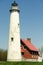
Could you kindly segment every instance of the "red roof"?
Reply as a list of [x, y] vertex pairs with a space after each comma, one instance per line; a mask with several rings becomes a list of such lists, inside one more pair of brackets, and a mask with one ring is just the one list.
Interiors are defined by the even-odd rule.
[[21, 39], [21, 40], [29, 49], [34, 51], [38, 51], [38, 49], [28, 40]]

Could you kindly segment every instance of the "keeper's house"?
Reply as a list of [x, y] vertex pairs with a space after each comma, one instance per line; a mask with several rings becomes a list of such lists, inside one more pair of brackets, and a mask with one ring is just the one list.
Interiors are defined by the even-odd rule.
[[23, 39], [21, 39], [21, 48], [22, 60], [25, 61], [42, 61], [42, 59], [37, 48], [31, 43], [31, 39], [29, 37], [27, 40]]

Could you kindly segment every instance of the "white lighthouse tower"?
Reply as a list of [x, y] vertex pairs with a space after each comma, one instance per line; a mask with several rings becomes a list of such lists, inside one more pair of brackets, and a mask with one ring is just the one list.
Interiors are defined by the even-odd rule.
[[9, 42], [8, 53], [7, 60], [10, 61], [20, 61], [21, 59], [21, 55], [20, 42], [20, 28], [19, 17], [19, 13], [20, 11], [18, 7], [18, 5], [14, 0], [14, 3], [12, 3], [10, 11], [10, 25], [9, 38]]

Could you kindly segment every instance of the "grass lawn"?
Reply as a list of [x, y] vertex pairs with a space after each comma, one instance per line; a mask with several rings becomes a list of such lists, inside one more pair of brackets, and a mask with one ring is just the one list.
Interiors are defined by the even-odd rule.
[[43, 65], [43, 62], [0, 62], [0, 65]]

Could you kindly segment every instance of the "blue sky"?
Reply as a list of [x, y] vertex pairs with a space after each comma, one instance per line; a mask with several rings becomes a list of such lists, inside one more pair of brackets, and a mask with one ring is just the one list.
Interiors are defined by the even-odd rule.
[[[21, 33], [21, 38], [27, 39], [25, 38], [31, 38], [31, 42], [38, 48], [41, 48], [39, 47], [43, 46], [43, 0], [15, 0], [19, 5], [20, 11], [20, 33], [21, 31], [20, 35]], [[0, 48], [7, 49], [8, 47], [8, 38], [9, 32], [10, 18], [10, 14], [9, 10], [11, 6], [11, 4], [14, 0], [0, 0]]]

